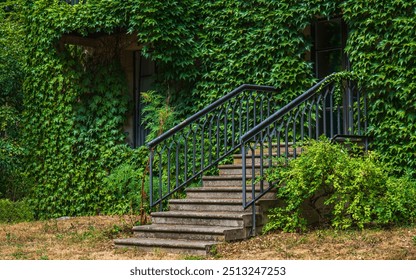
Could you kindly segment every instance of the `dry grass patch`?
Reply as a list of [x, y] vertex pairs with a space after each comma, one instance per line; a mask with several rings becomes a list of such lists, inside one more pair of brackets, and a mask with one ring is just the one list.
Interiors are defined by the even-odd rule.
[[[167, 253], [157, 249], [150, 253], [142, 252], [136, 249], [119, 249], [114, 247], [113, 239], [133, 236], [131, 230], [138, 218], [129, 216], [96, 216], [94, 217], [81, 217], [59, 220], [40, 221], [10, 225], [0, 224], [0, 259], [7, 260], [23, 259], [34, 260], [44, 259], [55, 260], [90, 260], [146, 260], [201, 259], [199, 257]], [[241, 242], [219, 244], [212, 256], [204, 259], [278, 259], [317, 260], [334, 259], [353, 260], [396, 259], [401, 260], [416, 259], [416, 226], [407, 228], [395, 228], [388, 230], [339, 231], [331, 230], [315, 230], [304, 234], [284, 233], [272, 233]]]
[[136, 221], [134, 217], [126, 216], [96, 216], [94, 217], [81, 217], [58, 220], [39, 221], [27, 223], [21, 223], [13, 225], [0, 225], [0, 259], [6, 260], [11, 259], [25, 259], [34, 260], [38, 259], [71, 260], [91, 260], [128, 259], [160, 259], [163, 257], [170, 257], [152, 253], [144, 254], [135, 250], [114, 249], [113, 238], [131, 237], [131, 229]]
[[416, 227], [409, 228], [396, 228], [388, 230], [383, 230], [377, 229], [358, 231], [317, 230], [302, 234], [288, 233], [272, 233], [249, 240], [238, 243], [222, 244], [218, 246], [218, 251], [222, 258], [227, 259], [272, 259], [307, 260], [416, 260]]

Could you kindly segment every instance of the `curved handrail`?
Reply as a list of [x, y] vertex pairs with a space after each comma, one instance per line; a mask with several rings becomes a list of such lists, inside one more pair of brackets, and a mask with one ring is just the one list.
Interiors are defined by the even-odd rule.
[[[364, 140], [365, 149], [367, 149], [368, 142], [366, 137], [367, 129], [367, 96], [355, 82], [350, 79], [334, 73], [325, 78], [286, 105], [282, 107], [263, 121], [241, 136], [242, 170], [243, 180], [242, 184], [243, 208], [252, 207], [252, 234], [255, 234], [256, 222], [255, 203], [274, 187], [274, 182], [265, 182], [266, 169], [273, 167], [273, 158], [280, 157], [288, 158], [295, 157], [301, 151], [295, 144], [310, 139], [319, 139], [323, 134], [329, 138], [335, 138], [340, 136], [360, 138]], [[247, 177], [247, 168], [250, 168], [251, 175]]]
[[235, 89], [224, 96], [220, 98], [208, 106], [189, 117], [181, 123], [170, 129], [156, 138], [147, 143], [147, 147], [151, 148], [168, 138], [174, 134], [180, 131], [193, 122], [198, 119], [204, 116], [229, 100], [240, 93], [246, 90], [267, 91], [276, 91], [277, 89], [271, 86], [256, 85], [250, 84], [243, 84]]
[[323, 85], [335, 75], [334, 73], [326, 77], [316, 84], [299, 96], [286, 105], [282, 107], [277, 111], [264, 120], [264, 121], [246, 133], [241, 137], [241, 142], [244, 142], [251, 138], [256, 134], [271, 124], [277, 119], [284, 115], [295, 108], [299, 105], [307, 100], [316, 94], [316, 90]]
[[278, 90], [271, 86], [243, 84], [156, 138], [146, 144], [150, 151], [149, 170], [150, 180], [149, 184], [150, 188], [150, 203], [152, 207], [158, 204], [162, 209], [162, 202], [178, 190], [184, 187], [229, 156], [241, 146], [240, 136], [272, 114], [276, 105], [276, 97], [273, 93]]

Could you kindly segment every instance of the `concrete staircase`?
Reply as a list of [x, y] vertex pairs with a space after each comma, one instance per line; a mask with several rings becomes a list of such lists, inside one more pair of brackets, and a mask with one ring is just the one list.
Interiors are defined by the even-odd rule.
[[[147, 251], [152, 251], [158, 248], [164, 251], [192, 255], [208, 255], [215, 244], [226, 241], [233, 241], [246, 239], [251, 236], [252, 224], [252, 215], [251, 208], [244, 210], [242, 206], [242, 176], [241, 155], [234, 155], [233, 164], [219, 165], [219, 176], [202, 176], [202, 187], [186, 189], [186, 199], [169, 199], [169, 212], [151, 212], [152, 224], [133, 227], [134, 238], [114, 240], [116, 247], [136, 247], [140, 250]], [[256, 205], [256, 222], [257, 232], [260, 232], [267, 219], [268, 209], [276, 205], [276, 191], [265, 194]], [[248, 180], [251, 179], [251, 168], [247, 167]], [[251, 189], [247, 189], [247, 196], [251, 197]]]

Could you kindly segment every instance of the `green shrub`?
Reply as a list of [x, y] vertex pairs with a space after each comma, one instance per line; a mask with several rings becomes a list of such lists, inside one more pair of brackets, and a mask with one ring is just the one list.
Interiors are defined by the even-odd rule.
[[388, 170], [379, 160], [376, 154], [371, 152], [361, 157], [353, 155], [344, 147], [338, 144], [333, 144], [326, 140], [311, 141], [310, 145], [304, 146], [304, 152], [297, 158], [290, 161], [287, 167], [274, 168], [268, 175], [268, 180], [278, 181], [281, 186], [278, 190], [278, 198], [284, 200], [284, 206], [273, 209], [269, 215], [270, 221], [265, 227], [264, 231], [279, 229], [290, 232], [306, 230], [308, 223], [305, 206], [313, 210], [320, 226], [329, 224], [338, 229], [344, 229], [354, 227], [363, 228], [370, 225], [408, 224], [415, 220], [416, 212], [414, 208], [416, 201], [416, 182], [406, 177], [396, 178], [390, 176]]
[[0, 199], [0, 223], [14, 223], [28, 221], [33, 221], [34, 217], [33, 211], [28, 202], [25, 200], [14, 202], [7, 199]]
[[146, 158], [147, 151], [144, 146], [134, 151], [137, 152], [131, 159], [121, 164], [117, 167], [113, 169], [111, 173], [103, 180], [104, 184], [100, 191], [100, 212], [104, 214], [137, 214], [143, 208], [148, 209], [148, 204], [145, 196], [148, 192], [148, 187], [146, 170], [146, 163], [143, 162]]

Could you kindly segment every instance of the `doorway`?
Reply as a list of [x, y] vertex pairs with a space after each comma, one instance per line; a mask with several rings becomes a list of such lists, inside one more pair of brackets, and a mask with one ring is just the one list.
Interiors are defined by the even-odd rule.
[[148, 58], [142, 56], [140, 51], [134, 51], [133, 54], [133, 77], [134, 75], [133, 84], [134, 116], [133, 129], [133, 148], [141, 146], [145, 144], [148, 131], [145, 127], [145, 125], [143, 122], [143, 109], [144, 105], [142, 100], [141, 93], [153, 89], [153, 84], [155, 80], [156, 71], [156, 67], [155, 62]]

